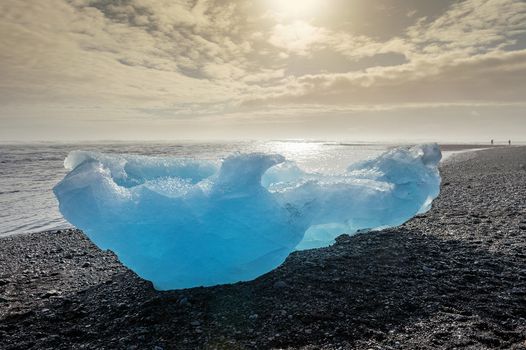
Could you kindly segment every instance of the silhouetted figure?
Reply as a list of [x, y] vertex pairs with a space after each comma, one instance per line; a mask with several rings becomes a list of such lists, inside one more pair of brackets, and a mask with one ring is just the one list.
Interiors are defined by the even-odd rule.
[[511, 140], [508, 141], [509, 146], [511, 146]]
[[492, 138], [491, 143], [492, 147], [494, 144], [494, 140]]

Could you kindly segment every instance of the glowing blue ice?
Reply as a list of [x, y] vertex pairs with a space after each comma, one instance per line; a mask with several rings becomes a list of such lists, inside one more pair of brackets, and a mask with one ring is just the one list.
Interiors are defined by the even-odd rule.
[[124, 264], [162, 290], [229, 283], [252, 279], [277, 267], [293, 250], [327, 246], [341, 233], [353, 233], [360, 229], [395, 226], [428, 209], [439, 192], [440, 177], [437, 166], [442, 154], [435, 144], [392, 149], [375, 159], [351, 165], [345, 174], [325, 175], [306, 173], [279, 155], [257, 154], [235, 154], [220, 162], [106, 154], [78, 151], [71, 152], [65, 161], [65, 166], [72, 171], [54, 189], [62, 213], [67, 220], [84, 231], [100, 248], [113, 250]]

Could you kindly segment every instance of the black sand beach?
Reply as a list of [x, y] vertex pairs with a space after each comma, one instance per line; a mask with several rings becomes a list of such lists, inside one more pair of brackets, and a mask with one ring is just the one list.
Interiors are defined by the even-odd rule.
[[0, 349], [267, 349], [271, 348], [300, 349], [526, 349], [526, 147], [502, 147], [460, 155], [442, 165], [442, 190], [431, 211], [415, 218], [398, 228], [349, 236], [342, 235], [332, 247], [293, 253], [281, 267], [253, 281], [216, 287], [160, 292], [121, 265], [111, 252], [102, 252], [91, 244], [81, 232], [72, 230], [13, 236], [0, 239]]

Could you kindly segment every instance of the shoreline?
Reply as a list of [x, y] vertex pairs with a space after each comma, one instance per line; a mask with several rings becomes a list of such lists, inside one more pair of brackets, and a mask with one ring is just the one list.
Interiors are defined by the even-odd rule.
[[1, 349], [102, 348], [133, 349], [268, 349], [273, 348], [302, 349], [345, 349], [394, 348], [398, 349], [497, 348], [526, 349], [526, 222], [526, 147], [498, 147], [454, 155], [441, 165], [442, 184], [440, 196], [434, 202], [431, 210], [396, 228], [350, 236], [341, 235], [334, 246], [292, 253], [280, 267], [252, 281], [220, 286], [160, 292], [120, 264], [113, 253], [99, 250], [78, 230], [62, 230], [40, 233], [27, 233], [0, 237], [0, 328]]

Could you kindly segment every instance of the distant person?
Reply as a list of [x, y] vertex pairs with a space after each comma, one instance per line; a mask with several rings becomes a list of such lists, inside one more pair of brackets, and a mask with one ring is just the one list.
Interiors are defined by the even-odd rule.
[[508, 141], [509, 146], [511, 146], [511, 140]]
[[494, 140], [492, 138], [491, 143], [492, 147], [494, 144]]

